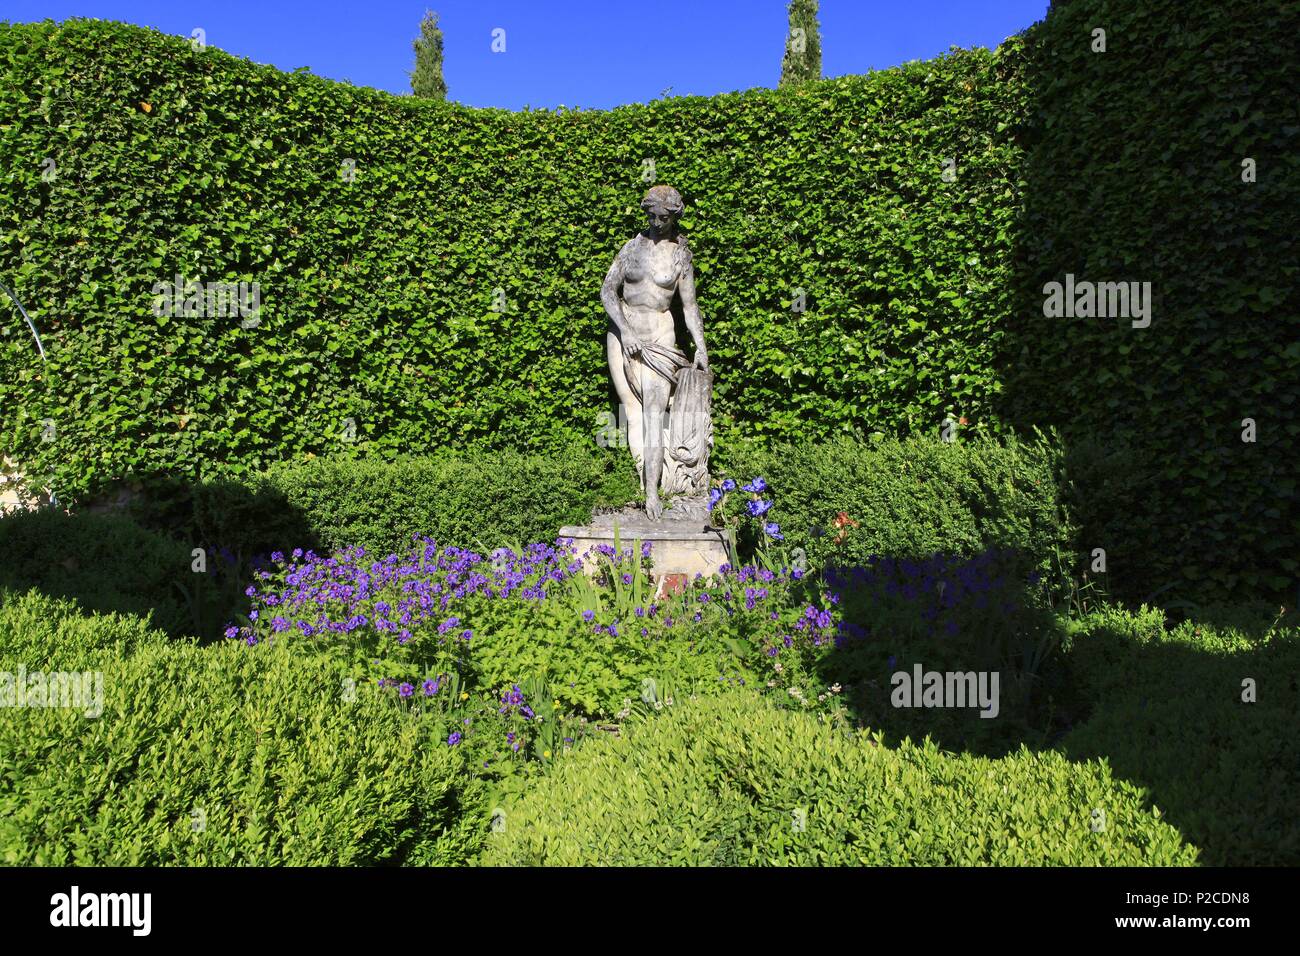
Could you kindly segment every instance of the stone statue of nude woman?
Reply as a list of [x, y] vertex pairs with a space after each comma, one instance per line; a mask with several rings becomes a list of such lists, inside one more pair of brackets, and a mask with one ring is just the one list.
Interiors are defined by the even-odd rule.
[[[607, 361], [613, 385], [626, 412], [628, 440], [645, 492], [647, 518], [658, 521], [664, 511], [660, 494], [698, 496], [708, 492], [707, 458], [712, 439], [710, 399], [712, 386], [701, 315], [696, 300], [694, 270], [686, 238], [677, 231], [677, 221], [685, 207], [680, 193], [667, 185], [656, 185], [647, 192], [641, 204], [648, 217], [648, 228], [623, 245], [605, 278], [600, 298], [612, 325], [607, 334]], [[686, 325], [696, 348], [693, 362], [677, 347], [671, 303], [679, 295]]]

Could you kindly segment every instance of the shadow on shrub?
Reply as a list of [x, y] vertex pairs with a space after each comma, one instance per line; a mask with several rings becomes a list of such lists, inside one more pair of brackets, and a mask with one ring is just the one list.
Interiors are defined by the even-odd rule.
[[[1072, 639], [1068, 657], [1071, 682], [1089, 713], [1061, 742], [1060, 748], [1073, 759], [1106, 758], [1115, 774], [1144, 786], [1170, 822], [1203, 851], [1206, 865], [1297, 865], [1300, 861], [1300, 742], [1295, 733], [1300, 724], [1300, 632], [1292, 613], [1290, 626], [1219, 629], [1189, 620], [1167, 629], [1161, 612], [1145, 609], [1135, 614], [1110, 609], [1088, 616]], [[1248, 681], [1253, 681], [1255, 701], [1244, 702]]]
[[0, 517], [0, 585], [20, 592], [35, 588], [50, 596], [74, 599], [86, 610], [152, 616], [152, 624], [172, 636], [190, 635], [212, 640], [248, 605], [242, 593], [263, 555], [280, 543], [308, 547], [316, 540], [308, 524], [283, 495], [271, 489], [256, 489], [230, 482], [188, 484], [171, 478], [141, 482], [139, 493], [120, 507], [94, 506], [68, 514], [50, 508]]

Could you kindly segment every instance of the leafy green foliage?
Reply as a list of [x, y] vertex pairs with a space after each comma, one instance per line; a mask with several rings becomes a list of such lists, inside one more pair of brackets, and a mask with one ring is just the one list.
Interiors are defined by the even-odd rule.
[[[1128, 782], [1114, 780], [1104, 763], [1071, 764], [1058, 754], [1023, 751], [1002, 760], [941, 754], [932, 744], [888, 750], [869, 734], [844, 732], [813, 716], [779, 710], [747, 693], [680, 704], [651, 721], [634, 726], [624, 738], [592, 740], [522, 798], [506, 806], [505, 827], [492, 835], [483, 862], [497, 865], [1192, 865], [1198, 856]], [[1105, 828], [1095, 832], [1093, 811], [1105, 812]]]
[[[473, 110], [286, 74], [138, 28], [90, 20], [0, 27], [0, 267], [39, 325], [51, 358], [43, 365], [20, 323], [0, 323], [0, 401], [7, 410], [0, 442], [31, 475], [48, 476], [65, 501], [122, 475], [241, 476], [305, 455], [390, 457], [472, 445], [545, 451], [592, 438], [611, 401], [604, 374], [600, 281], [614, 249], [637, 229], [643, 158], [684, 193], [711, 353], [720, 374], [714, 395], [719, 456], [751, 438], [762, 445], [835, 436], [935, 434], [948, 417], [978, 435], [1056, 425], [1066, 444], [1129, 449], [1078, 487], [1091, 548], [1106, 548], [1116, 595], [1291, 596], [1297, 579], [1300, 499], [1289, 463], [1300, 423], [1279, 411], [1300, 401], [1295, 335], [1300, 136], [1286, 91], [1292, 60], [1267, 39], [1295, 34], [1281, 0], [1251, 4], [1243, 13], [1204, 1], [1191, 21], [1185, 3], [1076, 0], [994, 51], [973, 50], [863, 76], [709, 98], [685, 97], [605, 112]], [[1043, 285], [1068, 273], [1094, 281], [1151, 281], [1155, 301], [1150, 329], [1106, 319], [1049, 320], [1042, 316]], [[151, 289], [176, 276], [260, 283], [261, 322], [154, 317]], [[1092, 53], [1091, 27], [1106, 23], [1108, 52]], [[1242, 419], [1255, 418], [1258, 441], [1241, 442]], [[1257, 163], [1257, 182], [1242, 182], [1245, 158]], [[56, 421], [55, 440], [41, 441], [44, 418]]]
[[[96, 20], [0, 26], [0, 264], [39, 326], [51, 359], [42, 366], [22, 328], [0, 322], [0, 403], [10, 410], [0, 441], [32, 475], [51, 472], [64, 499], [125, 474], [238, 477], [307, 455], [392, 457], [474, 446], [549, 451], [576, 442], [596, 443], [599, 415], [610, 409], [599, 287], [616, 249], [641, 226], [642, 159], [653, 156], [659, 177], [683, 191], [710, 353], [719, 370], [714, 410], [719, 452], [743, 437], [811, 440], [838, 433], [935, 431], [947, 413], [968, 416], [979, 432], [998, 427], [986, 415], [996, 384], [989, 367], [1010, 302], [1015, 153], [1003, 127], [1017, 99], [998, 80], [1002, 55], [978, 49], [870, 75], [710, 98], [684, 97], [605, 112], [479, 110], [406, 98], [263, 67], [151, 31]], [[259, 282], [262, 311], [254, 329], [234, 319], [154, 317], [152, 287], [179, 274], [191, 279]], [[943, 156], [962, 155], [966, 174], [952, 184], [941, 179]], [[56, 420], [55, 441], [41, 442], [41, 418]], [[54, 157], [59, 174], [43, 182], [40, 160]], [[806, 291], [807, 312], [790, 309], [797, 287]], [[494, 311], [498, 287], [509, 304]]]
[[[999, 346], [1004, 420], [1058, 426], [1068, 448], [1083, 442], [1130, 449], [1128, 460], [1111, 462], [1108, 478], [1130, 489], [1117, 500], [1098, 482], [1080, 488], [1107, 520], [1093, 523], [1084, 549], [1106, 548], [1113, 591], [1137, 601], [1152, 594], [1226, 600], [1267, 594], [1293, 602], [1300, 576], [1300, 506], [1295, 463], [1300, 421], [1291, 411], [1300, 403], [1300, 125], [1295, 116], [1295, 37], [1300, 26], [1294, 3], [1266, 0], [1236, 7], [1207, 0], [1079, 0], [1056, 6], [1046, 20], [1001, 49], [1023, 105], [1008, 116], [1024, 156], [1020, 170], [1015, 319], [1004, 324]], [[1133, 328], [1129, 319], [1043, 317], [1044, 285], [1069, 274], [1078, 280], [1151, 282], [1150, 328]], [[1093, 29], [1105, 28], [1107, 52], [1093, 52]], [[1257, 423], [1256, 443], [1241, 440], [1246, 417]], [[1244, 182], [1246, 159], [1255, 163], [1255, 182]]]
[[136, 618], [78, 616], [75, 605], [32, 594], [19, 598], [9, 594], [0, 608], [0, 669], [13, 675], [21, 663], [30, 669], [100, 671], [103, 676], [103, 714], [95, 719], [68, 708], [0, 707], [0, 860], [9, 865], [346, 865], [465, 862], [487, 828], [482, 787], [465, 773], [459, 752], [435, 739], [433, 722], [362, 685], [347, 695], [339, 672], [325, 659], [290, 647], [226, 645], [205, 647], [165, 639]]
[[[1087, 717], [1062, 741], [1062, 748], [1075, 760], [1104, 755], [1117, 774], [1143, 783], [1174, 825], [1204, 851], [1204, 863], [1217, 866], [1296, 865], [1300, 860], [1300, 827], [1294, 810], [1300, 799], [1300, 750], [1294, 729], [1300, 724], [1300, 629], [1295, 612], [1272, 624], [1211, 626], [1200, 617], [1169, 627], [1160, 611], [1144, 607], [1134, 614], [1107, 607], [1077, 622], [1069, 653], [1070, 682], [1087, 702]], [[1254, 681], [1254, 703], [1243, 701], [1246, 679]]]

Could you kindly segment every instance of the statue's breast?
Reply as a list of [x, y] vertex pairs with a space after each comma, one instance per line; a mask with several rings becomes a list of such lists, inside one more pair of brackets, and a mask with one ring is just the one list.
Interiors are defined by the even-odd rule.
[[633, 256], [626, 278], [634, 282], [642, 282], [648, 279], [665, 291], [674, 291], [678, 277], [678, 265], [675, 246], [665, 243], [641, 250], [640, 254]]

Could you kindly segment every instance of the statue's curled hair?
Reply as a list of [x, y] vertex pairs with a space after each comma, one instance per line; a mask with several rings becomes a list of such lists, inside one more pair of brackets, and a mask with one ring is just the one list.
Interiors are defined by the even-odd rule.
[[670, 186], [664, 185], [655, 185], [649, 189], [641, 202], [641, 207], [648, 210], [660, 206], [675, 218], [681, 215], [684, 209], [684, 202], [677, 190]]

